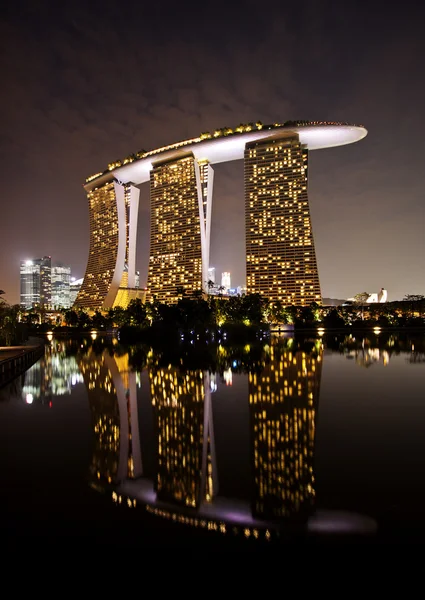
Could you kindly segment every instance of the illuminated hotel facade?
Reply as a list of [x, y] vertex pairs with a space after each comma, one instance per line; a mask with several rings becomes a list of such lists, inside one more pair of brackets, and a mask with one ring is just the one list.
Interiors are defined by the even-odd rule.
[[135, 286], [135, 267], [138, 203], [141, 184], [150, 182], [151, 222], [150, 250], [146, 299], [169, 303], [177, 302], [183, 291], [187, 296], [202, 291], [207, 294], [213, 189], [213, 164], [235, 160], [245, 159], [245, 200], [247, 293], [260, 293], [272, 301], [280, 300], [284, 304], [309, 304], [313, 301], [322, 302], [307, 194], [308, 151], [354, 143], [368, 135], [364, 127], [346, 123], [289, 121], [282, 124], [264, 125], [260, 123], [243, 125], [234, 129], [222, 129], [151, 151], [142, 151], [109, 165], [107, 171], [88, 177], [84, 187], [88, 195], [90, 222], [90, 248], [86, 274], [74, 306], [93, 310], [127, 305], [130, 299], [143, 296]]
[[247, 293], [259, 293], [272, 301], [280, 301], [284, 304], [295, 305], [311, 304], [313, 301], [321, 304], [321, 294], [308, 200], [307, 184], [308, 151], [300, 142], [298, 136], [289, 135], [275, 139], [261, 140], [247, 144], [245, 152], [245, 208], [246, 230], [246, 281]]
[[150, 252], [148, 278], [148, 298], [167, 303], [176, 301], [181, 290], [188, 294], [197, 290], [202, 291], [204, 284], [208, 279], [212, 194], [213, 170], [207, 162], [198, 162], [191, 154], [178, 160], [156, 164], [151, 172], [150, 179], [151, 216]]
[[88, 262], [84, 279], [74, 304], [75, 307], [96, 310], [115, 306], [117, 298], [122, 300], [117, 304], [128, 304], [129, 299], [138, 297], [138, 291], [135, 287], [136, 270], [135, 265], [138, 209], [140, 190], [130, 183], [123, 185], [110, 174], [99, 186], [88, 191], [90, 227], [90, 245]]

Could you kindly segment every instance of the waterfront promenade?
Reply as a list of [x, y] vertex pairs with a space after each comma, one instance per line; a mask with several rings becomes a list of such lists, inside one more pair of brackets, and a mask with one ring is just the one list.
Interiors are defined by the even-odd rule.
[[0, 346], [0, 387], [4, 385], [22, 373], [44, 355], [44, 343], [34, 343], [34, 344], [22, 346]]

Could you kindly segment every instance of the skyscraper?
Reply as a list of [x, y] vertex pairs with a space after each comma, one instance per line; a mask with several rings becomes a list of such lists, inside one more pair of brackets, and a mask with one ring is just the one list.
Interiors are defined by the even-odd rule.
[[47, 307], [51, 305], [51, 256], [44, 256], [43, 258], [23, 261], [20, 264], [20, 303], [23, 308], [29, 309], [35, 304]]
[[321, 293], [311, 223], [307, 191], [307, 178], [308, 156], [307, 150], [300, 142], [298, 134], [283, 136], [257, 141], [247, 144], [245, 152], [245, 203], [246, 225], [246, 261], [247, 293], [260, 293], [272, 301], [280, 301], [284, 304], [307, 305], [314, 301], [321, 304]]
[[314, 121], [289, 121], [265, 125], [258, 121], [231, 129], [227, 127], [148, 151], [141, 150], [135, 154], [109, 164], [107, 170], [88, 177], [84, 186], [88, 195], [90, 220], [90, 250], [86, 274], [75, 306], [93, 310], [126, 304], [133, 297], [141, 297], [135, 286], [134, 268], [139, 190], [136, 186], [150, 181], [151, 197], [151, 232], [147, 290], [146, 297], [169, 303], [177, 302], [182, 291], [188, 295], [207, 290], [213, 184], [213, 164], [245, 159], [246, 245], [247, 293], [259, 293], [272, 300], [281, 300], [283, 304], [309, 304], [313, 301], [321, 302], [321, 296], [307, 195], [307, 151], [350, 144], [363, 139], [368, 133], [363, 126], [346, 123]]
[[141, 191], [130, 183], [123, 185], [109, 173], [99, 182], [98, 187], [86, 186], [88, 196], [90, 224], [90, 242], [89, 257], [84, 280], [75, 302], [75, 306], [87, 309], [96, 310], [112, 307], [118, 294], [120, 288], [135, 289], [135, 254], [139, 195]]
[[70, 282], [71, 268], [68, 266], [53, 266], [51, 269], [51, 303], [54, 308], [68, 308], [71, 306], [70, 291]]
[[70, 281], [70, 306], [72, 307], [74, 304], [80, 290], [83, 280], [82, 278], [77, 280], [75, 278], [71, 278]]
[[221, 286], [226, 290], [228, 290], [231, 286], [231, 277], [230, 272], [223, 272], [221, 278]]
[[180, 288], [189, 293], [205, 289], [208, 276], [209, 248], [209, 233], [211, 218], [212, 170], [208, 163], [199, 164], [191, 154], [179, 160], [156, 164], [152, 170], [150, 179], [151, 219], [150, 253], [148, 275], [148, 295], [150, 299], [155, 298], [161, 302], [173, 303], [178, 300]]

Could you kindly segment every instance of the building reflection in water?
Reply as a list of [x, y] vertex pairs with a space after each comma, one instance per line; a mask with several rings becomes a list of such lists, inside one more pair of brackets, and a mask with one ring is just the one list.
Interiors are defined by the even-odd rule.
[[85, 355], [79, 356], [79, 366], [87, 389], [92, 418], [95, 437], [93, 456], [90, 472], [93, 481], [102, 484], [116, 484], [127, 479], [132, 479], [143, 474], [138, 426], [137, 409], [137, 374], [129, 368], [128, 353], [121, 355], [116, 354], [112, 355], [107, 351], [97, 355], [91, 348]]
[[[144, 355], [143, 375], [132, 367], [132, 351], [113, 344], [109, 347], [84, 342], [69, 354], [61, 344], [53, 342], [46, 352], [46, 356], [27, 372], [24, 389], [35, 398], [47, 398], [70, 392], [75, 383], [84, 382], [92, 415], [94, 446], [89, 472], [91, 485], [96, 489], [112, 491], [114, 502], [126, 497], [129, 507], [139, 502], [151, 513], [187, 524], [222, 531], [239, 530], [246, 536], [269, 538], [271, 530], [279, 531], [279, 525], [295, 521], [313, 527], [323, 526], [323, 519], [315, 511], [314, 449], [324, 344], [321, 339], [300, 343], [291, 338], [276, 340], [251, 352], [247, 345], [241, 355], [234, 355], [231, 348], [219, 348], [211, 363], [211, 371], [197, 360], [185, 369], [182, 358], [169, 364], [152, 351]], [[219, 439], [222, 457], [235, 450], [234, 438], [242, 442], [239, 465], [251, 481], [248, 492], [234, 497], [229, 487], [229, 467], [216, 459], [216, 443]], [[230, 447], [222, 443], [223, 426], [234, 414], [244, 418], [235, 420], [230, 429]], [[234, 466], [230, 475], [235, 481], [242, 481], [235, 462], [225, 461]], [[238, 398], [239, 414], [225, 400]], [[222, 469], [222, 487], [220, 491], [218, 464]], [[223, 395], [232, 386], [232, 396]], [[142, 446], [146, 465], [144, 470], [142, 458]], [[214, 420], [214, 405], [219, 417]], [[140, 425], [145, 439], [140, 439]]]
[[[144, 477], [136, 422], [137, 406], [130, 403], [136, 396], [136, 380], [128, 365], [128, 355], [112, 357], [105, 353], [102, 357], [86, 357], [91, 372], [81, 365], [89, 392], [90, 403], [95, 415], [95, 429], [98, 440], [93, 467], [99, 479], [122, 483], [121, 488], [162, 516], [171, 515], [173, 510], [193, 511], [200, 518], [215, 519], [219, 522], [230, 521], [251, 526], [298, 517], [306, 518], [314, 504], [314, 459], [315, 425], [319, 395], [323, 345], [318, 341], [311, 352], [285, 348], [273, 344], [267, 348], [263, 369], [245, 375], [249, 380], [247, 401], [250, 413], [252, 469], [252, 494], [250, 500], [225, 498], [219, 494], [214, 432], [212, 392], [217, 391], [217, 374], [198, 369], [184, 370], [172, 365], [162, 366], [151, 352], [148, 363], [150, 401], [153, 411], [156, 446], [157, 468], [154, 481]], [[226, 386], [229, 378], [222, 377]], [[133, 376], [133, 390], [130, 380]]]
[[54, 397], [71, 394], [73, 387], [77, 384], [82, 382], [82, 376], [76, 360], [75, 356], [67, 354], [66, 345], [59, 342], [53, 342], [46, 347], [44, 356], [26, 371], [24, 377], [22, 392], [26, 404], [30, 404], [38, 402], [52, 406]]
[[181, 372], [177, 367], [162, 368], [152, 364], [149, 369], [150, 390], [157, 431], [158, 472], [155, 487], [158, 499], [197, 508], [204, 499], [211, 500], [213, 493], [213, 470], [211, 462], [212, 421], [209, 374], [199, 370]]
[[[315, 483], [314, 462], [315, 438], [324, 348], [331, 347], [360, 365], [388, 364], [394, 354], [404, 353], [410, 362], [423, 362], [425, 354], [422, 340], [380, 335], [373, 338], [349, 336], [300, 342], [290, 338], [271, 341], [251, 355], [234, 356], [231, 349], [219, 347], [209, 367], [198, 360], [188, 368], [183, 368], [183, 358], [169, 364], [151, 351], [139, 372], [131, 364], [132, 349], [83, 342], [69, 353], [66, 344], [52, 340], [46, 348], [45, 356], [26, 372], [22, 380], [22, 396], [28, 404], [35, 402], [49, 403], [59, 396], [72, 393], [72, 387], [81, 382], [85, 384], [93, 420], [94, 448], [90, 471], [91, 482], [101, 489], [110, 488], [114, 498], [127, 497], [144, 505], [149, 512], [195, 526], [207, 526], [225, 532], [229, 525], [241, 528], [245, 535], [256, 535], [288, 522], [308, 522], [308, 527], [323, 528], [327, 523], [315, 508]], [[240, 453], [246, 465], [250, 460], [250, 496], [231, 497], [222, 462], [217, 462], [216, 441], [222, 456], [234, 449], [222, 444], [223, 423], [232, 419], [231, 407], [221, 400], [238, 397], [246, 409], [246, 418], [232, 424], [232, 437], [238, 427], [246, 433], [237, 439], [246, 441], [246, 451]], [[143, 419], [139, 416], [141, 393], [144, 403]], [[328, 526], [335, 529], [335, 515], [331, 515]], [[143, 375], [144, 387], [140, 391], [141, 371], [147, 369]], [[140, 440], [140, 423], [145, 434]], [[347, 527], [351, 517], [340, 526]]]
[[271, 345], [269, 349], [269, 358], [261, 373], [249, 373], [249, 391], [254, 479], [252, 509], [255, 517], [273, 520], [291, 517], [307, 517], [313, 505], [315, 496], [314, 463], [314, 452], [317, 408], [319, 399], [323, 346], [319, 342], [312, 352], [282, 349], [277, 345]]
[[354, 358], [357, 365], [363, 367], [367, 368], [377, 363], [381, 362], [384, 366], [388, 365], [390, 358], [389, 351], [377, 348], [362, 348], [362, 349], [353, 351], [347, 356]]
[[[358, 340], [351, 334], [346, 337], [343, 351], [347, 359], [353, 359], [358, 366], [367, 368], [375, 364], [380, 363], [384, 366], [388, 366], [390, 359], [390, 351], [395, 342], [391, 335], [387, 341], [386, 347], [380, 347], [377, 345], [372, 345], [370, 341], [364, 338]], [[374, 332], [377, 339], [380, 333], [380, 328], [375, 328]]]

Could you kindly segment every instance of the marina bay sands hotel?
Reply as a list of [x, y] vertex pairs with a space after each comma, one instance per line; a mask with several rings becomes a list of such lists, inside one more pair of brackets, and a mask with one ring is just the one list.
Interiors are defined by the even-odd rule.
[[124, 306], [133, 298], [141, 297], [135, 283], [137, 226], [140, 185], [150, 181], [151, 222], [150, 227], [150, 249], [146, 299], [169, 303], [177, 302], [182, 288], [188, 296], [199, 290], [207, 291], [211, 230], [214, 171], [213, 164], [244, 159], [245, 215], [246, 269], [246, 293], [258, 293], [272, 301], [281, 301], [283, 305], [308, 305], [313, 301], [321, 304], [321, 293], [307, 192], [308, 151], [338, 146], [359, 141], [368, 134], [363, 126], [331, 122], [289, 121], [282, 124], [264, 125], [260, 122], [241, 125], [235, 129], [226, 128], [150, 151], [141, 151], [126, 158], [109, 164], [107, 170], [87, 178], [84, 187], [88, 196], [90, 224], [90, 248], [85, 276], [74, 306], [90, 310]]

